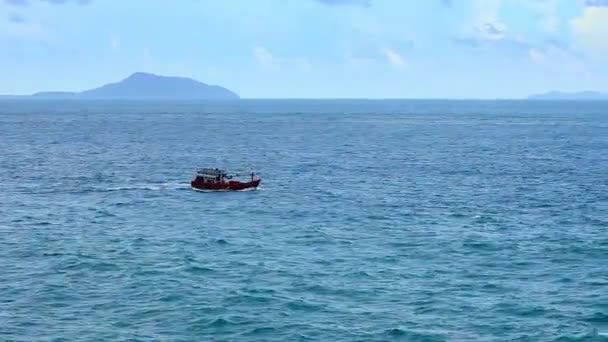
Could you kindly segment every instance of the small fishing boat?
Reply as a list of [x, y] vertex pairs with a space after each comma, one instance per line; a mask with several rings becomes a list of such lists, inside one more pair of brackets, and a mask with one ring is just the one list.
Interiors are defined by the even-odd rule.
[[248, 175], [252, 178], [246, 181], [237, 180], [233, 180], [233, 178], [239, 175], [229, 175], [225, 170], [209, 168], [204, 168], [197, 171], [196, 175], [191, 182], [192, 189], [198, 191], [240, 191], [252, 189], [256, 189], [262, 180], [252, 172]]

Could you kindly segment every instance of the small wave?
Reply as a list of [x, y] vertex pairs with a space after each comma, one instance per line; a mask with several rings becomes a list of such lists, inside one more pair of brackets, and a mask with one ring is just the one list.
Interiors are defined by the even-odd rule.
[[385, 330], [381, 335], [385, 337], [392, 339], [396, 338], [401, 339], [421, 341], [444, 341], [445, 339], [433, 334], [424, 333], [406, 329], [401, 327], [393, 328]]
[[255, 335], [266, 334], [275, 332], [276, 329], [272, 327], [257, 327], [246, 333], [243, 335], [248, 336]]
[[169, 294], [159, 298], [158, 300], [162, 302], [178, 302], [183, 298], [181, 295], [177, 294]]
[[88, 209], [92, 212], [96, 214], [95, 217], [96, 218], [102, 218], [115, 217], [116, 215], [106, 210], [97, 209], [93, 208]]
[[366, 278], [370, 279], [374, 278], [372, 275], [365, 271], [357, 271], [355, 272], [354, 272], [346, 274], [347, 277], [358, 278], [356, 279]]
[[367, 219], [374, 221], [377, 221], [390, 220], [390, 218], [384, 215], [374, 214], [372, 214], [367, 216]]
[[488, 251], [496, 251], [502, 249], [497, 245], [493, 243], [483, 241], [467, 240], [465, 241], [464, 241], [462, 245], [463, 247], [471, 250]]
[[273, 297], [269, 296], [255, 295], [242, 292], [237, 292], [224, 298], [223, 301], [224, 304], [229, 306], [240, 305], [246, 305], [244, 306], [253, 305], [258, 305], [265, 304], [269, 303], [273, 301]]
[[42, 256], [45, 257], [54, 257], [67, 255], [65, 253], [53, 252], [47, 253], [46, 252], [42, 253]]
[[230, 325], [234, 325], [235, 323], [223, 318], [217, 318], [208, 324], [209, 327], [221, 327]]
[[211, 268], [199, 266], [191, 266], [187, 268], [186, 267], [186, 272], [194, 274], [204, 274], [212, 272], [216, 271], [215, 270]]
[[496, 223], [499, 222], [498, 218], [494, 217], [494, 216], [482, 214], [483, 215], [477, 215], [473, 216], [474, 222], [480, 224]]
[[404, 336], [408, 335], [408, 332], [400, 328], [394, 328], [387, 330], [386, 333], [391, 336]]
[[325, 307], [324, 306], [320, 304], [311, 303], [300, 299], [293, 301], [287, 303], [287, 307], [291, 310], [298, 311], [313, 312], [321, 310]]
[[[450, 214], [449, 217], [454, 218], [464, 218], [469, 217], [466, 214], [458, 212], [454, 212]], [[480, 218], [479, 214], [474, 217], [476, 219]]]
[[120, 269], [119, 265], [110, 262], [98, 261], [83, 261], [76, 259], [74, 259], [64, 266], [64, 269], [71, 270], [89, 270], [95, 272], [111, 272], [116, 271]]
[[42, 222], [37, 222], [32, 225], [39, 226], [48, 226], [53, 225], [53, 223], [46, 221], [40, 221]]
[[561, 341], [559, 342], [568, 341], [608, 341], [608, 331], [601, 331], [594, 327], [591, 331], [583, 335], [575, 336], [569, 335], [565, 335], [561, 336], [553, 341]]
[[608, 314], [606, 314], [602, 312], [597, 312], [593, 314], [586, 317], [585, 320], [586, 321], [590, 323], [599, 324], [608, 324]]

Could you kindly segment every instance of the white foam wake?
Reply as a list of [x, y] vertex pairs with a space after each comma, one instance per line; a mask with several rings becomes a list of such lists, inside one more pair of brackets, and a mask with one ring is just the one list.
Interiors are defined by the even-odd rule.
[[129, 191], [144, 190], [151, 191], [170, 190], [187, 189], [190, 187], [190, 183], [178, 182], [166, 182], [168, 183], [148, 184], [136, 184], [107, 188], [106, 191]]

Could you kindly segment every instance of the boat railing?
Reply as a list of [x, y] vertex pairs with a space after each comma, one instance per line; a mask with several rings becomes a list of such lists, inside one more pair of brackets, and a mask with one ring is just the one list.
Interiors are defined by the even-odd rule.
[[222, 169], [204, 168], [197, 170], [197, 176], [205, 179], [212, 180], [216, 180], [219, 176], [221, 181], [223, 179], [231, 180], [234, 178], [247, 177], [247, 178], [251, 177], [252, 181], [260, 179], [257, 173], [249, 171], [235, 172], [229, 173]]

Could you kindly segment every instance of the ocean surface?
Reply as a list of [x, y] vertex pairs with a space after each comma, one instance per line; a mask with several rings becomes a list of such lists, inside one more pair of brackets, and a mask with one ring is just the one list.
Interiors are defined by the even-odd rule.
[[[589, 341], [608, 341], [608, 102], [449, 101], [249, 100], [233, 102], [86, 102], [0, 100], [0, 341]], [[197, 167], [221, 167], [236, 172], [258, 171], [263, 183], [257, 191], [226, 193], [198, 193], [188, 187]]]

